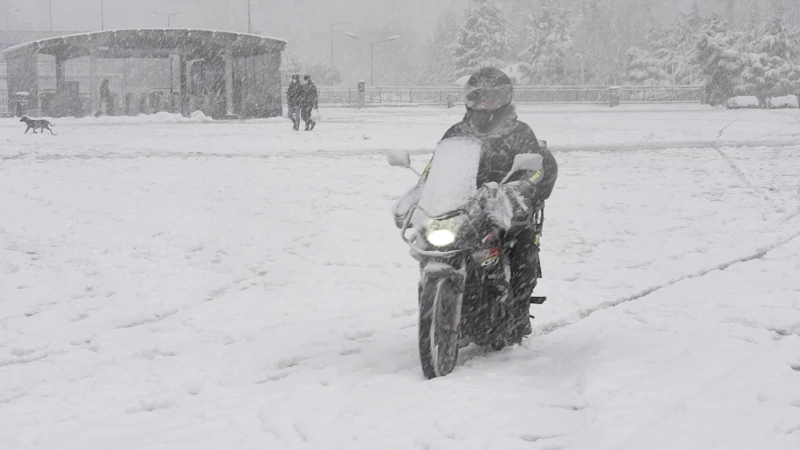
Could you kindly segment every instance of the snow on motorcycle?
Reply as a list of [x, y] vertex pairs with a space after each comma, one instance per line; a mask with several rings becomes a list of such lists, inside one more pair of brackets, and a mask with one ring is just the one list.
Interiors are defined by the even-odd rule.
[[[456, 367], [459, 350], [471, 343], [498, 349], [521, 342], [522, 336], [515, 336], [511, 305], [512, 298], [510, 262], [506, 250], [513, 243], [505, 241], [505, 232], [520, 220], [514, 216], [515, 191], [507, 181], [515, 174], [522, 171], [536, 172], [542, 169], [542, 156], [537, 154], [516, 154], [512, 168], [502, 182], [476, 186], [482, 146], [478, 139], [466, 137], [457, 137], [440, 141], [425, 176], [413, 169], [408, 151], [388, 151], [387, 158], [391, 166], [408, 168], [421, 177], [420, 183], [395, 204], [395, 219], [403, 240], [410, 246], [410, 254], [420, 263], [418, 336], [419, 354], [423, 373], [428, 379], [448, 375]], [[522, 220], [541, 225], [542, 205], [536, 205]], [[541, 304], [546, 299], [533, 297], [530, 303]]]

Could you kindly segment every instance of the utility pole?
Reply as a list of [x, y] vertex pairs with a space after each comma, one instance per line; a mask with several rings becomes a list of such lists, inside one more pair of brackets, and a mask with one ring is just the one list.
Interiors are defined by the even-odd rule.
[[100, 0], [100, 5], [101, 25], [101, 30], [102, 32], [105, 28], [104, 27], [104, 0]]
[[252, 13], [251, 9], [252, 5], [252, 0], [247, 0], [248, 20], [248, 25], [247, 30], [248, 34], [252, 34]]
[[52, 0], [47, 0], [49, 1], [48, 5], [49, 9], [49, 31], [53, 31], [52, 12]]

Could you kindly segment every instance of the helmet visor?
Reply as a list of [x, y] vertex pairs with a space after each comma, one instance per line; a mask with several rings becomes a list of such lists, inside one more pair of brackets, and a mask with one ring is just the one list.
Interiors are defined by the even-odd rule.
[[465, 103], [468, 108], [476, 110], [490, 111], [498, 109], [510, 103], [512, 99], [513, 89], [512, 85], [505, 85], [501, 86], [488, 87], [480, 86], [467, 86], [465, 93]]

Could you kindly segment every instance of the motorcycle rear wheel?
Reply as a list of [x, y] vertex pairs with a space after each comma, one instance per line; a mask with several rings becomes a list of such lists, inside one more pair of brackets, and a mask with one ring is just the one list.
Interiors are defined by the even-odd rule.
[[427, 379], [431, 379], [447, 375], [456, 367], [459, 350], [459, 331], [461, 319], [462, 296], [452, 280], [445, 278], [430, 278], [425, 281], [420, 294], [420, 308], [418, 330], [420, 360], [423, 372]]

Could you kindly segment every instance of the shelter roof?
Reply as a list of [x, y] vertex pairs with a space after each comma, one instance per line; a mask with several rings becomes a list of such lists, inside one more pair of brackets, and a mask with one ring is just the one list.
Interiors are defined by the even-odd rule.
[[65, 59], [71, 59], [88, 56], [92, 52], [99, 58], [107, 59], [120, 58], [150, 58], [167, 57], [172, 54], [181, 54], [190, 59], [203, 58], [209, 59], [231, 48], [235, 57], [247, 57], [282, 51], [285, 47], [286, 41], [252, 34], [196, 29], [171, 29], [136, 29], [116, 30], [68, 35], [39, 40], [10, 47], [3, 52], [6, 59], [18, 58], [33, 54], [46, 54]]

